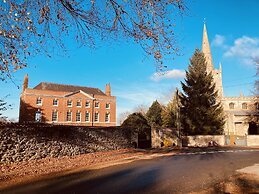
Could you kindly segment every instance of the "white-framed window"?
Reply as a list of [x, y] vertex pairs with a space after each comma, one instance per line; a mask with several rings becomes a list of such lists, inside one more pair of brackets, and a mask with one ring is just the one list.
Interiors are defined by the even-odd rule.
[[105, 122], [110, 122], [110, 113], [106, 113], [105, 116]]
[[67, 105], [68, 107], [72, 107], [72, 100], [67, 100]]
[[94, 119], [95, 122], [99, 122], [99, 113], [97, 112], [95, 112]]
[[81, 113], [82, 112], [78, 111], [76, 113], [76, 122], [80, 122], [81, 120]]
[[53, 99], [53, 106], [58, 106], [58, 99]]
[[106, 109], [110, 109], [110, 103], [106, 103]]
[[35, 113], [35, 121], [37, 122], [41, 122], [42, 116], [42, 112], [38, 109]]
[[100, 102], [97, 102], [96, 100], [95, 104], [95, 108], [99, 108], [100, 106]]
[[57, 122], [58, 120], [58, 113], [55, 109], [53, 112], [52, 110], [52, 122]]
[[85, 106], [86, 108], [90, 108], [90, 102], [88, 101], [86, 101]]
[[79, 99], [76, 103], [77, 108], [78, 107], [81, 107], [82, 104], [80, 100]]
[[247, 103], [242, 103], [242, 109], [247, 109], [248, 108]]
[[42, 98], [38, 97], [36, 100], [36, 105], [42, 105]]
[[90, 113], [88, 112], [86, 112], [85, 116], [85, 120], [86, 122], [90, 122]]
[[69, 110], [68, 112], [67, 110], [66, 121], [71, 122], [72, 120], [72, 112]]
[[232, 102], [230, 103], [229, 104], [229, 109], [234, 109], [235, 104]]

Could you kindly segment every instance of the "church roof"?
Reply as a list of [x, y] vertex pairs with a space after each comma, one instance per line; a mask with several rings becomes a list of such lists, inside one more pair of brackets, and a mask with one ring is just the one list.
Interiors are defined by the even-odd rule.
[[100, 89], [96, 88], [87, 87], [81, 86], [68, 85], [62, 84], [51, 83], [45, 82], [41, 82], [41, 83], [34, 87], [33, 89], [44, 90], [56, 91], [69, 92], [73, 92], [81, 90], [82, 91], [88, 94], [101, 95], [105, 95]]

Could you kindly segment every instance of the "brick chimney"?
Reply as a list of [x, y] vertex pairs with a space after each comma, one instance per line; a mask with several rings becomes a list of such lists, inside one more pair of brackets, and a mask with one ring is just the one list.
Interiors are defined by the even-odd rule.
[[24, 78], [24, 84], [23, 82], [22, 92], [24, 92], [26, 88], [27, 90], [28, 86], [28, 74], [26, 74]]
[[107, 96], [111, 96], [111, 88], [110, 83], [108, 84], [106, 84], [105, 89], [105, 93]]

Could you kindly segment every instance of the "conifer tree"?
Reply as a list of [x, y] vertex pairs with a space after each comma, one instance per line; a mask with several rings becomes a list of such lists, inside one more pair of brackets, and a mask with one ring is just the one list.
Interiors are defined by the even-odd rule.
[[218, 95], [215, 89], [215, 84], [211, 73], [208, 74], [206, 70], [206, 61], [203, 53], [196, 49], [194, 54], [192, 58], [191, 57], [190, 62], [186, 76], [185, 83], [181, 82], [182, 86], [183, 92], [180, 96], [182, 106], [181, 111], [182, 124], [184, 133], [190, 135], [211, 135], [222, 134], [223, 130], [224, 122], [223, 110], [222, 106], [218, 100], [217, 101]]
[[146, 114], [146, 117], [149, 123], [149, 125], [154, 126], [161, 126], [162, 124], [162, 119], [161, 115], [162, 111], [162, 107], [157, 100], [155, 100], [150, 107]]

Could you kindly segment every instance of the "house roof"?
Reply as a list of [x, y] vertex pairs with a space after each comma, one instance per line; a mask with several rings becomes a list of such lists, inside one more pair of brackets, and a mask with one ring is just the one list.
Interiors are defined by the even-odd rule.
[[80, 86], [69, 85], [61, 84], [51, 83], [45, 82], [41, 82], [36, 86], [32, 89], [45, 90], [57, 91], [68, 92], [73, 92], [81, 90], [82, 91], [88, 94], [101, 95], [105, 95], [101, 90], [97, 88], [93, 88]]

